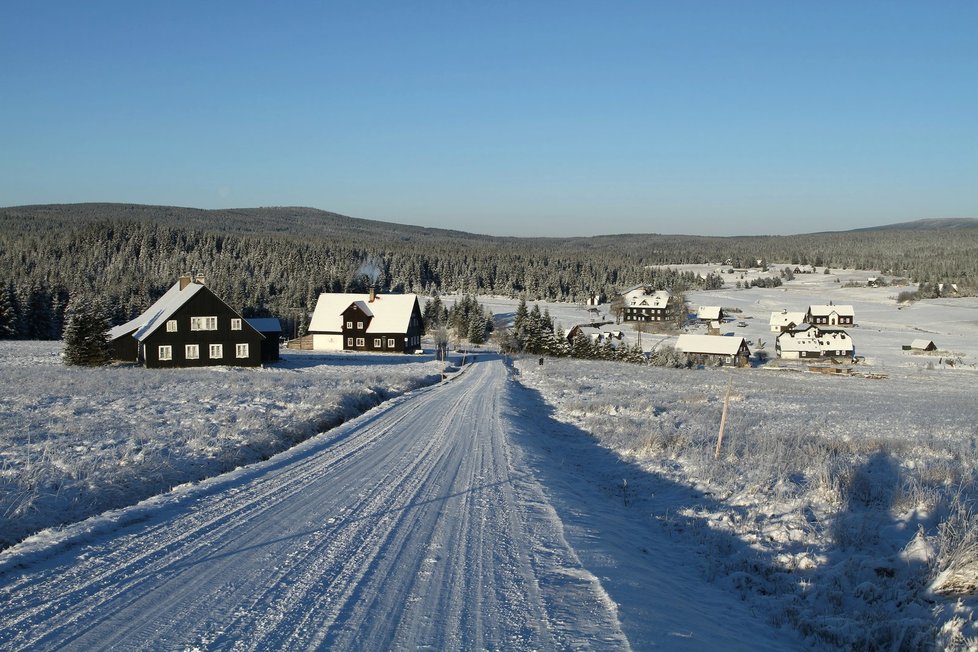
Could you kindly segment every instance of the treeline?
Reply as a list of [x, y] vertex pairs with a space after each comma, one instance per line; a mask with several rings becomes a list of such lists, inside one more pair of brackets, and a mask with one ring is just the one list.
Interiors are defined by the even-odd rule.
[[286, 332], [297, 332], [323, 291], [364, 291], [367, 281], [359, 270], [365, 260], [377, 262], [379, 290], [433, 296], [438, 293], [492, 294], [540, 300], [582, 302], [593, 293], [608, 297], [637, 284], [676, 290], [720, 286], [724, 280], [715, 274], [707, 279], [663, 267], [676, 264], [732, 261], [735, 266], [754, 266], [758, 259], [849, 268], [873, 269], [927, 283], [956, 283], [964, 294], [978, 285], [978, 227], [949, 230], [890, 230], [769, 237], [716, 238], [650, 235], [603, 236], [588, 238], [503, 238], [361, 220], [306, 208], [270, 208], [211, 211], [184, 208], [112, 204], [82, 204], [0, 208], [0, 337], [58, 338], [63, 330], [65, 305], [74, 296], [98, 296], [108, 308], [113, 323], [121, 323], [142, 312], [183, 274], [191, 271], [204, 274], [208, 285], [243, 315], [282, 317]]

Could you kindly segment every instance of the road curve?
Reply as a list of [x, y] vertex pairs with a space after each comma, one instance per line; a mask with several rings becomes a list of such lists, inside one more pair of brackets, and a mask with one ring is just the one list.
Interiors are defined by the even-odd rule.
[[564, 539], [561, 523], [539, 484], [522, 470], [518, 452], [507, 438], [503, 407], [507, 371], [498, 359], [476, 363], [458, 378], [376, 409], [324, 436], [330, 445], [302, 447], [261, 465], [244, 480], [181, 502], [47, 558], [38, 557], [0, 575], [0, 648], [5, 649], [535, 649], [629, 649], [613, 604]]

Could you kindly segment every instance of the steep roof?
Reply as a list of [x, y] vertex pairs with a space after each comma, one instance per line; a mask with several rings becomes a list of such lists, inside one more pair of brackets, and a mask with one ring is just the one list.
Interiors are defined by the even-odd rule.
[[704, 320], [715, 321], [720, 320], [722, 310], [720, 306], [699, 306], [697, 312], [697, 319]]
[[815, 352], [820, 353], [827, 350], [838, 351], [854, 351], [853, 341], [845, 330], [837, 329], [825, 329], [803, 323], [800, 328], [782, 333], [777, 337], [777, 344], [782, 350], [795, 351]]
[[377, 294], [372, 303], [368, 294], [346, 293], [322, 293], [319, 297], [308, 329], [309, 333], [342, 333], [342, 313], [354, 303], [362, 303], [361, 309], [367, 308], [365, 312], [373, 317], [367, 330], [368, 333], [384, 333], [407, 332], [414, 307], [418, 300], [416, 294]]
[[665, 308], [670, 298], [670, 293], [664, 290], [650, 291], [642, 285], [625, 292], [624, 296], [627, 307], [642, 307]]
[[744, 337], [737, 337], [689, 334], [682, 334], [678, 338], [675, 348], [685, 353], [735, 356], [745, 344]]
[[203, 288], [202, 284], [190, 283], [181, 291], [179, 280], [142, 314], [126, 323], [109, 330], [110, 339], [114, 340], [130, 334], [138, 340], [141, 341], [163, 323], [188, 300]]
[[920, 350], [927, 350], [932, 349], [937, 347], [932, 340], [924, 339], [914, 339], [911, 344], [911, 349]]
[[778, 312], [772, 312], [770, 319], [770, 326], [777, 326], [781, 327], [793, 324], [796, 326], [805, 323], [806, 313], [802, 312], [796, 312], [784, 310]]

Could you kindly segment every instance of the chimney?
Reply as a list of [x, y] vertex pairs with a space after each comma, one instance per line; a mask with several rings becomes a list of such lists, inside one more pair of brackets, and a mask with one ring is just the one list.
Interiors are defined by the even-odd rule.
[[369, 291], [369, 303], [373, 303], [375, 301], [376, 297], [376, 290], [375, 286], [370, 286]]
[[196, 274], [195, 282], [200, 285], [204, 285], [205, 283], [205, 278], [203, 274]]
[[193, 282], [193, 278], [192, 274], [184, 274], [179, 277], [179, 281], [180, 285], [179, 286], [180, 290], [184, 289]]

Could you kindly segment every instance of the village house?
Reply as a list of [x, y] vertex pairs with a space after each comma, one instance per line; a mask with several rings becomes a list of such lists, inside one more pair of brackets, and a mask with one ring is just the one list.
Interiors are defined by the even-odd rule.
[[937, 350], [937, 346], [932, 340], [924, 339], [914, 339], [909, 346], [904, 347], [904, 349], [923, 352], [931, 352]]
[[567, 332], [567, 340], [572, 343], [579, 335], [583, 335], [587, 337], [594, 343], [602, 343], [608, 341], [613, 343], [623, 341], [624, 334], [621, 330], [602, 328], [601, 326], [583, 325], [576, 325]]
[[853, 341], [846, 331], [838, 329], [829, 329], [805, 323], [796, 328], [782, 332], [776, 339], [776, 351], [778, 356], [785, 359], [822, 358], [828, 357], [851, 358], [854, 354], [854, 345]]
[[830, 304], [826, 305], [810, 305], [805, 317], [805, 323], [820, 326], [849, 326], [854, 325], [854, 308], [850, 305], [836, 305]]
[[794, 312], [785, 310], [772, 312], [769, 323], [771, 332], [778, 333], [794, 329], [804, 323], [806, 319], [806, 313], [802, 312]]
[[669, 292], [664, 290], [653, 291], [650, 287], [640, 285], [630, 289], [623, 293], [623, 308], [622, 317], [625, 322], [660, 322], [666, 320], [671, 306], [671, 296]]
[[379, 294], [372, 287], [369, 294], [341, 293], [324, 293], [319, 296], [308, 330], [313, 342], [312, 349], [319, 351], [372, 351], [406, 353], [418, 350], [421, 344], [422, 326], [421, 310], [416, 294]]
[[682, 334], [678, 338], [675, 348], [686, 355], [693, 364], [700, 364], [707, 365], [711, 364], [730, 365], [744, 367], [749, 366], [750, 352], [744, 337], [740, 337], [688, 334]]
[[697, 320], [702, 323], [721, 323], [726, 316], [721, 307], [719, 306], [699, 306], [696, 315]]
[[141, 363], [150, 368], [195, 367], [223, 365], [252, 367], [260, 365], [264, 336], [204, 285], [203, 276], [184, 275], [158, 300], [138, 317], [109, 331], [110, 346], [113, 358], [120, 361]]

